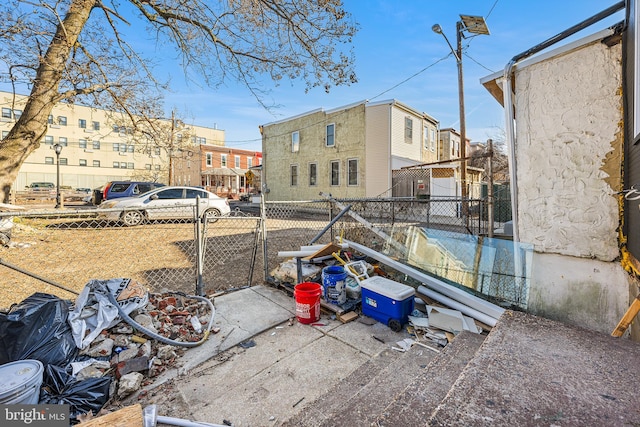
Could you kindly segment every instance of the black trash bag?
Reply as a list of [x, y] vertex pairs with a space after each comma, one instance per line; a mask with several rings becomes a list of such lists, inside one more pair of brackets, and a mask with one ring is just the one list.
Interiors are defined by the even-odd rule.
[[79, 415], [85, 414], [91, 411], [94, 416], [100, 411], [107, 401], [109, 397], [109, 391], [112, 379], [109, 375], [97, 378], [90, 378], [80, 381], [78, 381], [63, 368], [49, 364], [45, 369], [43, 380], [43, 384], [41, 388], [39, 404], [66, 404], [70, 405], [70, 417], [72, 421], [75, 421]]
[[67, 321], [70, 303], [53, 295], [42, 293], [35, 293], [16, 305], [12, 306], [8, 314], [0, 314], [0, 365], [19, 360], [32, 359], [39, 360], [45, 366], [49, 365], [66, 366], [77, 357], [78, 350], [75, 344], [70, 326]]

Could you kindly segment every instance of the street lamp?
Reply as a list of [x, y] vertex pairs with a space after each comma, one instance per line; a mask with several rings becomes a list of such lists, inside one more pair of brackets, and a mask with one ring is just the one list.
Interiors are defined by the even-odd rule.
[[60, 159], [59, 157], [63, 147], [58, 142], [52, 146], [55, 151], [56, 155], [56, 170], [57, 174], [56, 183], [56, 203], [55, 208], [61, 208], [61, 202], [60, 179]]
[[454, 49], [439, 24], [432, 25], [432, 31], [443, 36], [457, 61], [458, 78], [459, 113], [461, 148], [460, 146], [461, 168], [461, 194], [463, 202], [463, 214], [466, 219], [468, 212], [468, 204], [467, 200], [468, 195], [466, 177], [466, 128], [464, 98], [464, 89], [462, 59], [462, 37], [465, 37], [464, 32], [475, 34], [480, 34], [489, 35], [489, 30], [483, 17], [478, 16], [460, 15], [461, 20], [456, 23], [457, 48]]

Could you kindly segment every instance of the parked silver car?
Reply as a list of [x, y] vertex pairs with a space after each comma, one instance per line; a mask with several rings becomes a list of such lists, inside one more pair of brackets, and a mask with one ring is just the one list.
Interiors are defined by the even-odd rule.
[[200, 212], [209, 218], [213, 218], [229, 214], [230, 208], [227, 200], [201, 188], [185, 186], [167, 186], [152, 190], [138, 196], [121, 198], [105, 201], [98, 208], [98, 218], [114, 221], [118, 221], [127, 226], [132, 226], [140, 224], [148, 220], [161, 219], [190, 219], [194, 218], [197, 197], [200, 197]]

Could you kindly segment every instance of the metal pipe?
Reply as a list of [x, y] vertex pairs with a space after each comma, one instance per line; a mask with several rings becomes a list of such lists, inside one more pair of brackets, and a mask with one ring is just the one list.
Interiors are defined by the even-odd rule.
[[43, 277], [33, 273], [24, 270], [19, 267], [12, 264], [8, 263], [1, 259], [0, 260], [0, 265], [7, 267], [33, 278], [37, 279], [51, 285], [59, 288], [76, 295], [80, 295], [77, 291], [64, 287], [64, 286]]
[[200, 296], [204, 296], [203, 287], [203, 248], [202, 235], [200, 221], [205, 225], [208, 220], [205, 212], [201, 219], [200, 204], [200, 197], [196, 196], [195, 218], [194, 225], [195, 223], [196, 256], [196, 295]]
[[331, 220], [328, 225], [327, 225], [311, 240], [309, 244], [311, 245], [320, 239], [325, 232], [329, 229], [345, 214], [351, 209], [352, 205], [348, 205], [343, 209], [332, 219]]

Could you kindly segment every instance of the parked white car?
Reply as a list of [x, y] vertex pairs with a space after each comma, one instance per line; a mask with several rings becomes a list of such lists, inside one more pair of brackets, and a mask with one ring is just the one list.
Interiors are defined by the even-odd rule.
[[132, 226], [140, 224], [148, 220], [163, 219], [194, 219], [197, 196], [199, 197], [200, 213], [208, 218], [213, 218], [230, 214], [230, 208], [227, 199], [222, 198], [213, 193], [197, 187], [181, 186], [164, 186], [134, 197], [129, 197], [107, 200], [98, 206], [98, 218], [114, 221], [118, 221], [127, 226]]

